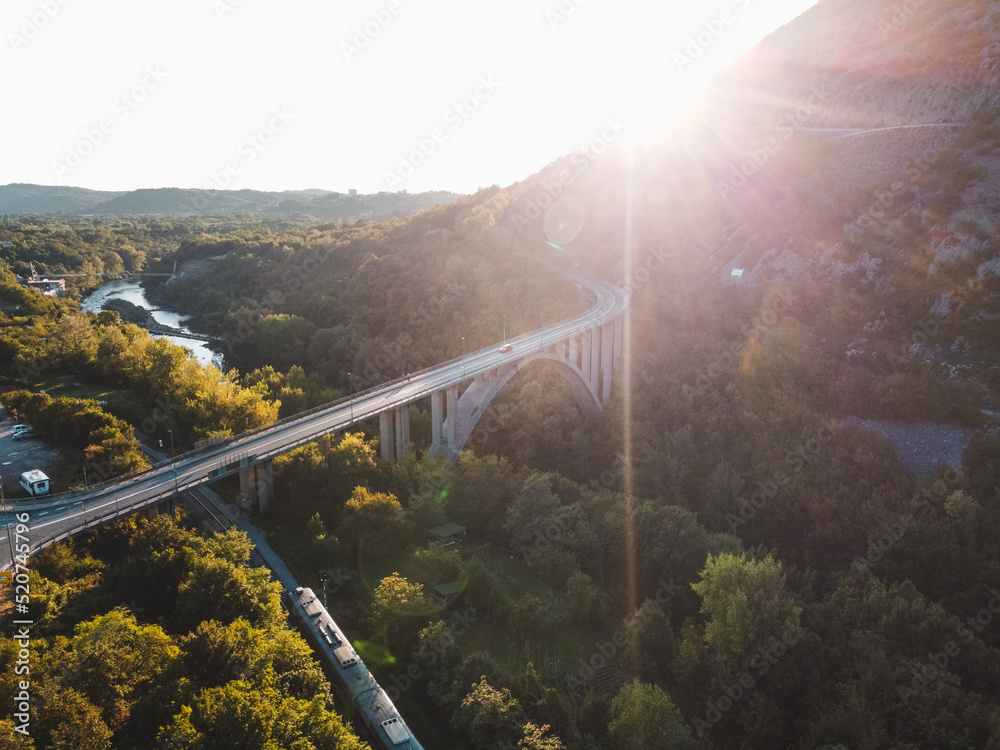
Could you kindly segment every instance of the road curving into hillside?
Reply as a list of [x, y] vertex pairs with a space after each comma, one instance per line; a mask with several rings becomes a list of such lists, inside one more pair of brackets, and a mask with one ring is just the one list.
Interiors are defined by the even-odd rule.
[[10, 545], [10, 535], [16, 522], [13, 513], [28, 514], [27, 531], [14, 539], [15, 545], [25, 544], [30, 555], [47, 545], [178, 495], [183, 491], [239, 471], [243, 467], [276, 457], [330, 433], [342, 431], [396, 407], [400, 407], [540, 351], [552, 345], [617, 319], [627, 311], [629, 299], [625, 291], [603, 279], [551, 264], [569, 279], [587, 289], [595, 301], [585, 312], [506, 341], [511, 349], [499, 352], [499, 343], [277, 422], [269, 426], [182, 455], [143, 472], [79, 491], [7, 503], [5, 523], [7, 533], [0, 535], [0, 569], [12, 569], [15, 551], [26, 549]]

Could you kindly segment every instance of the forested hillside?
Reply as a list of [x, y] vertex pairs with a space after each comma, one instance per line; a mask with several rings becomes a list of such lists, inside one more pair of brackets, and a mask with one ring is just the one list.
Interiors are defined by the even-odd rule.
[[[493, 402], [456, 465], [429, 458], [428, 403], [411, 405], [415, 452], [398, 466], [381, 464], [373, 424], [302, 447], [275, 461], [276, 500], [258, 520], [303, 583], [328, 590], [331, 610], [426, 746], [466, 750], [686, 748], [973, 750], [1000, 748], [1000, 377], [998, 223], [1000, 219], [1000, 114], [995, 97], [996, 10], [979, 0], [918, 3], [901, 17], [895, 4], [824, 1], [718, 80], [679, 122], [656, 138], [568, 155], [518, 184], [491, 188], [417, 216], [388, 222], [210, 224], [147, 251], [158, 266], [199, 261], [178, 279], [149, 287], [156, 299], [196, 316], [193, 325], [222, 338], [233, 372], [218, 386], [235, 397], [218, 418], [237, 430], [247, 402], [262, 422], [501, 340], [578, 311], [574, 289], [531, 259], [536, 255], [616, 280], [632, 295], [625, 360], [600, 420], [585, 420], [559, 378], [542, 365], [526, 368]], [[75, 319], [93, 341], [143, 338], [133, 327], [9, 289], [1, 331], [24, 347], [53, 347], [30, 327], [35, 319], [59, 332]], [[961, 459], [907, 470], [888, 441], [856, 427], [852, 418], [951, 426], [968, 437]], [[82, 374], [142, 393], [163, 353], [147, 341], [138, 360], [87, 360]], [[429, 542], [429, 530], [448, 522], [467, 527], [468, 540], [447, 549]], [[108, 241], [81, 240], [79, 253], [113, 264]], [[164, 383], [201, 383], [171, 369]], [[190, 435], [203, 435], [208, 422], [191, 422]], [[18, 403], [52, 406], [20, 393]], [[861, 133], [825, 129], [878, 127]]]
[[349, 390], [347, 373], [352, 371], [356, 390], [441, 362], [503, 339], [504, 329], [510, 337], [538, 327], [540, 321], [555, 322], [581, 309], [572, 286], [554, 272], [516, 252], [499, 220], [506, 204], [506, 191], [493, 188], [412, 218], [384, 224], [363, 220], [285, 232], [242, 232], [225, 235], [203, 235], [181, 243], [176, 258], [219, 258], [205, 270], [150, 289], [158, 300], [194, 314], [202, 330], [222, 337], [227, 362], [243, 371], [269, 366], [280, 372], [302, 367], [321, 386]]
[[[30, 738], [16, 733], [11, 718], [0, 719], [4, 747], [103, 750], [110, 748], [255, 748], [274, 747], [359, 750], [367, 747], [333, 710], [329, 684], [303, 637], [285, 624], [277, 584], [271, 583], [265, 570], [246, 567], [252, 546], [240, 531], [205, 537], [163, 515], [153, 521], [129, 519], [91, 534], [80, 544], [64, 543], [48, 549], [32, 559], [31, 584], [34, 618], [31, 643], [32, 716]], [[18, 644], [6, 637], [0, 647], [0, 692], [10, 704], [17, 691]]]

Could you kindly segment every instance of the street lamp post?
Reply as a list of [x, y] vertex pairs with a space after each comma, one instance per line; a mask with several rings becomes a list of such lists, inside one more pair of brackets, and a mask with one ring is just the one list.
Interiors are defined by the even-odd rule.
[[173, 441], [172, 432], [173, 431], [168, 429], [168, 433], [170, 437], [171, 449], [171, 459], [175, 458], [174, 442]]
[[351, 372], [349, 372], [349, 398], [350, 408], [351, 422], [353, 423], [354, 418], [353, 403], [353, 377]]
[[544, 346], [543, 337], [543, 313], [540, 312], [540, 346]]
[[462, 339], [463, 351], [462, 359], [463, 371], [463, 378], [465, 377], [466, 371], [466, 364], [465, 359], [466, 355], [465, 342], [465, 338], [463, 335]]

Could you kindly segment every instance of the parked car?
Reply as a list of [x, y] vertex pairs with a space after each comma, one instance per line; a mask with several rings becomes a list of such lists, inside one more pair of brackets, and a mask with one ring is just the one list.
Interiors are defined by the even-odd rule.
[[29, 439], [39, 437], [41, 436], [41, 433], [37, 431], [32, 428], [27, 429], [18, 431], [13, 434], [13, 438], [16, 440]]
[[21, 423], [16, 424], [11, 428], [14, 435], [19, 434], [17, 433], [21, 432], [33, 429], [29, 425]]

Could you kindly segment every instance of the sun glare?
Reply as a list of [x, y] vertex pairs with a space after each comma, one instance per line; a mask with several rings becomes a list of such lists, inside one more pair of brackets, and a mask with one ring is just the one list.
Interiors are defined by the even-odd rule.
[[[9, 122], [10, 140], [21, 145], [4, 162], [9, 180], [108, 189], [172, 186], [257, 189], [354, 188], [364, 192], [441, 189], [464, 192], [523, 179], [551, 161], [598, 138], [610, 119], [623, 123], [623, 140], [661, 129], [708, 79], [761, 36], [813, 4], [815, 0], [757, 6], [749, 0], [729, 0], [704, 8], [631, 0], [613, 4], [516, 0], [500, 7], [449, 0], [418, 9], [395, 3], [398, 12], [316, 3], [284, 12], [266, 4], [229, 3], [221, 16], [200, 0], [181, 0], [165, 10], [111, 0], [101, 12], [89, 13], [70, 5], [15, 51], [3, 50], [21, 73], [9, 81], [11, 99], [26, 102], [48, 128], [33, 128], [26, 117]], [[287, 129], [264, 132], [275, 111], [288, 112]], [[150, 69], [163, 71], [157, 85], [136, 93]], [[14, 13], [34, 7], [25, 0], [17, 0]]]

